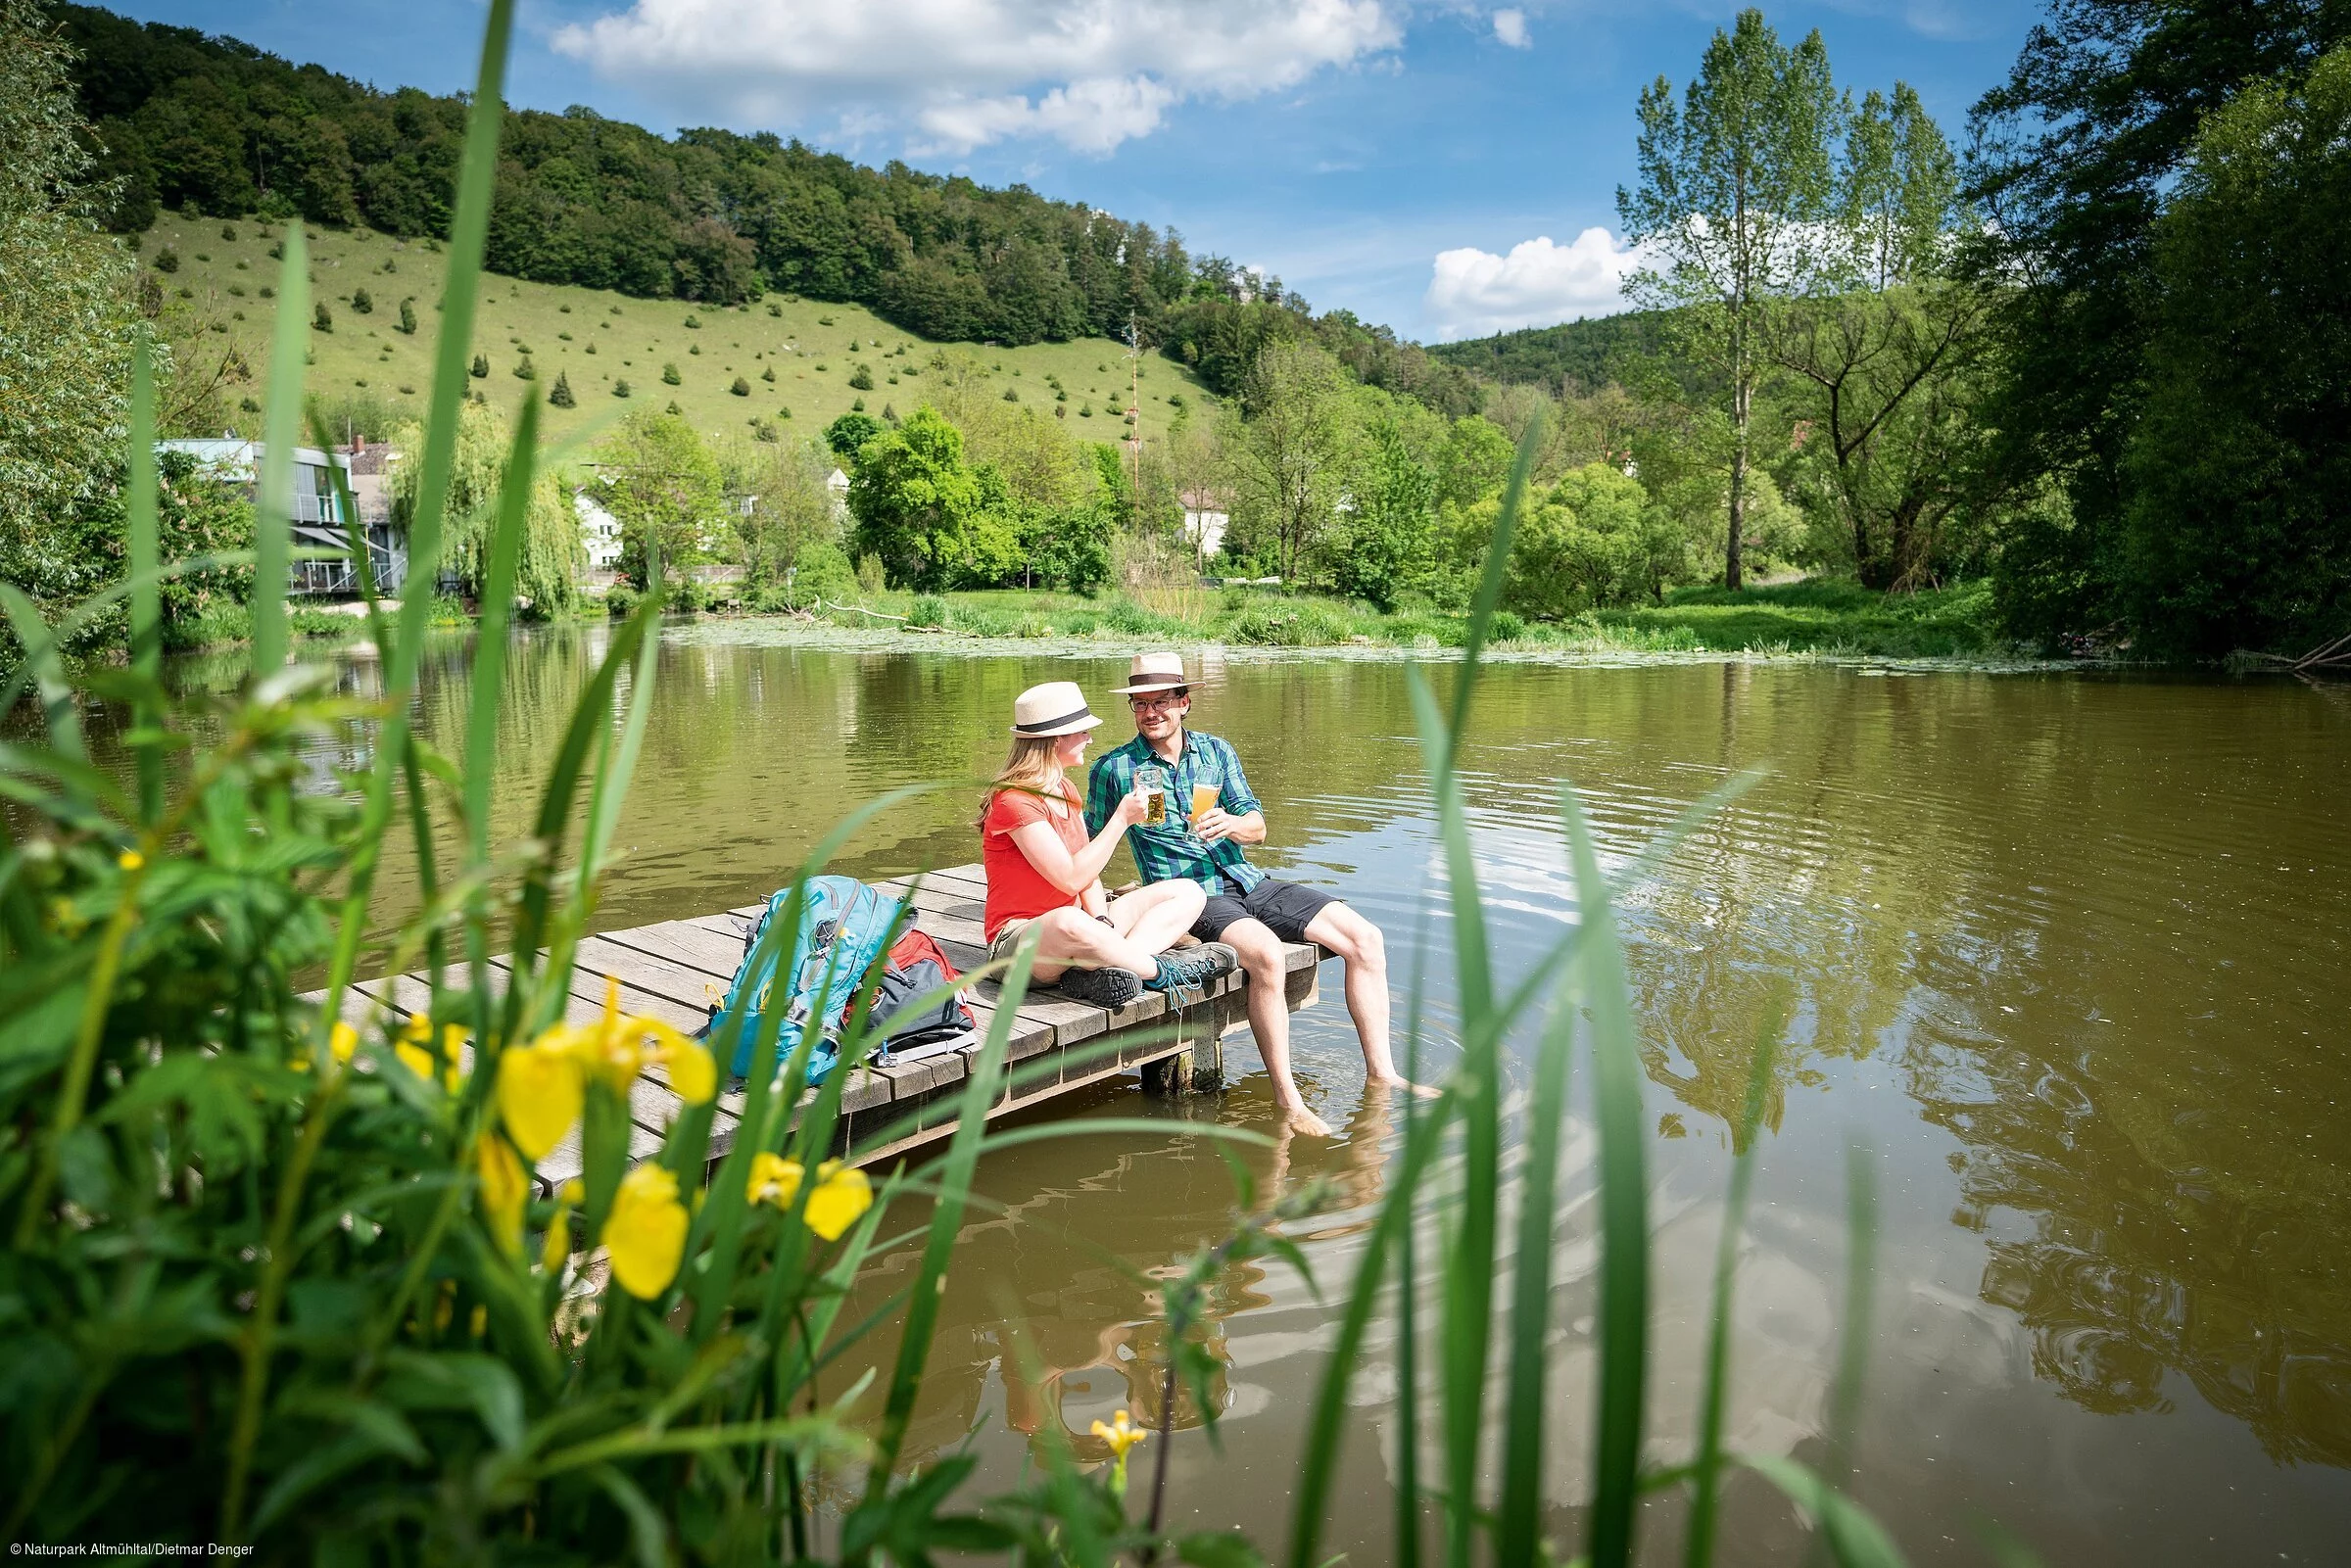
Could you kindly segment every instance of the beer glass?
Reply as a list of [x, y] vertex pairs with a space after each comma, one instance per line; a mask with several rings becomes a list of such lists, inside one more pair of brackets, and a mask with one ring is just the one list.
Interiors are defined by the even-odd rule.
[[1165, 770], [1154, 766], [1147, 766], [1136, 770], [1135, 779], [1137, 786], [1144, 791], [1146, 807], [1143, 823], [1147, 826], [1162, 826], [1166, 823], [1170, 778]]
[[1202, 815], [1218, 806], [1222, 790], [1222, 779], [1213, 773], [1203, 773], [1196, 776], [1191, 791], [1190, 819], [1195, 825]]

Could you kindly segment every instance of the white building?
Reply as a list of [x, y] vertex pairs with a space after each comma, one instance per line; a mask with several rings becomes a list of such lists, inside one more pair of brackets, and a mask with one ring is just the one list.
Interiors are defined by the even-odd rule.
[[1197, 489], [1183, 492], [1181, 496], [1184, 534], [1201, 559], [1218, 554], [1229, 523], [1229, 497], [1222, 493]]
[[590, 569], [600, 572], [615, 570], [621, 554], [620, 526], [616, 518], [585, 488], [574, 493], [575, 511], [579, 519]]
[[837, 520], [845, 518], [847, 514], [847, 498], [850, 485], [849, 479], [840, 468], [835, 467], [827, 479], [826, 485], [832, 503], [834, 514]]
[[[386, 466], [400, 454], [357, 438], [347, 451], [299, 447], [294, 450], [293, 532], [296, 547], [334, 551], [342, 558], [306, 558], [293, 561], [288, 592], [297, 595], [353, 596], [360, 592], [359, 576], [350, 561], [351, 529], [358, 524], [367, 545], [370, 565], [379, 593], [396, 593], [405, 581], [408, 561], [406, 529], [396, 529], [390, 516]], [[250, 499], [257, 488], [266, 450], [262, 442], [226, 437], [218, 439], [175, 439], [157, 442], [158, 452], [187, 452], [210, 477], [244, 488]], [[344, 517], [336, 480], [338, 469], [359, 516]]]

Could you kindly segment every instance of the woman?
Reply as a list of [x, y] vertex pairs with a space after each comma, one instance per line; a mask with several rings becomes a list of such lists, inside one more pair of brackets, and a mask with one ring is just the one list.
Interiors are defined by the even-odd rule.
[[1171, 879], [1111, 900], [1099, 879], [1128, 827], [1144, 820], [1148, 802], [1140, 787], [1125, 798], [1099, 835], [1087, 836], [1082, 797], [1066, 773], [1081, 768], [1091, 730], [1099, 724], [1076, 683], [1057, 682], [1032, 688], [1016, 698], [1010, 754], [989, 790], [980, 822], [987, 885], [984, 926], [990, 961], [1008, 957], [1032, 926], [1039, 940], [1032, 977], [1077, 999], [1104, 1007], [1122, 1007], [1147, 989], [1166, 991], [1199, 984], [1235, 968], [1235, 953], [1223, 943], [1207, 943], [1173, 954], [1165, 952], [1200, 917], [1205, 897], [1197, 883]]

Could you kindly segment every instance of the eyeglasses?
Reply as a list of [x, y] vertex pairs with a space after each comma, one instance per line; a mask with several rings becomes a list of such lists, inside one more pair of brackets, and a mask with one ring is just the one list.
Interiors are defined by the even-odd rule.
[[1137, 713], [1165, 710], [1180, 702], [1188, 702], [1188, 689], [1178, 689], [1169, 694], [1154, 696], [1134, 695], [1129, 698], [1130, 709]]

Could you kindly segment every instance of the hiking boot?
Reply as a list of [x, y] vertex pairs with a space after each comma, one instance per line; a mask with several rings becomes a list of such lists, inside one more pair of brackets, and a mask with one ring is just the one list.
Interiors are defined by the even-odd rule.
[[1106, 1009], [1115, 1009], [1132, 1002], [1140, 995], [1143, 982], [1124, 969], [1093, 970], [1071, 968], [1057, 981], [1057, 990], [1071, 999]]
[[1233, 948], [1221, 942], [1205, 942], [1194, 947], [1163, 953], [1159, 960], [1159, 974], [1151, 980], [1143, 982], [1146, 988], [1166, 992], [1201, 992], [1206, 985], [1237, 968], [1237, 954]]

